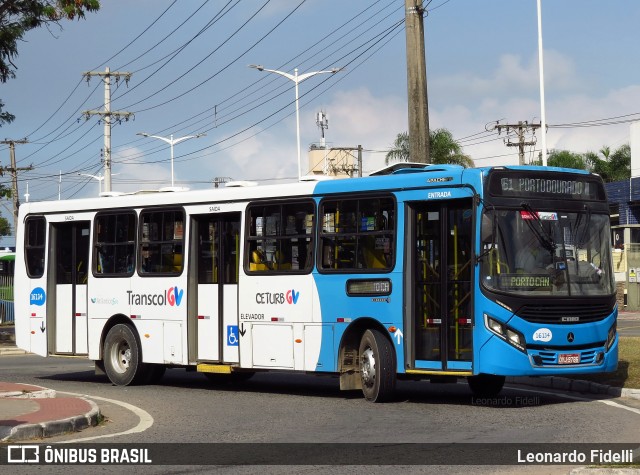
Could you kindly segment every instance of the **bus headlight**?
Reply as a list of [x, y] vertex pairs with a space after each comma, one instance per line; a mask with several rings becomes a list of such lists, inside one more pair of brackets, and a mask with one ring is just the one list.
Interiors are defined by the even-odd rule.
[[512, 345], [520, 350], [524, 352], [525, 351], [523, 335], [511, 329], [507, 329], [506, 333], [507, 335], [507, 341]]
[[616, 334], [617, 330], [617, 322], [614, 322], [614, 323], [609, 330], [606, 345], [606, 351], [609, 351], [615, 341]]
[[484, 316], [485, 318], [486, 325], [489, 330], [501, 337], [504, 338], [505, 333], [503, 324], [485, 314]]
[[526, 353], [526, 343], [523, 334], [503, 323], [484, 313], [485, 325], [487, 329], [511, 345], [521, 351]]

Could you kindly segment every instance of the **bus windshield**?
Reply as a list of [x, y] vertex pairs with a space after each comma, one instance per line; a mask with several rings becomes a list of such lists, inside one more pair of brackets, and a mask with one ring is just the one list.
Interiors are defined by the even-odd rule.
[[481, 280], [485, 289], [515, 294], [558, 297], [605, 296], [614, 293], [613, 273], [610, 258], [610, 237], [609, 216], [593, 213], [587, 206], [583, 211], [535, 210], [524, 201], [519, 209], [489, 208], [482, 217], [481, 248], [479, 255], [481, 262]]

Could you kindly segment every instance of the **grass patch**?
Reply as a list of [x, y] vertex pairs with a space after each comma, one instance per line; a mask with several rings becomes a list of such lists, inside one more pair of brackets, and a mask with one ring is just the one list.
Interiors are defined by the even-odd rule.
[[615, 372], [574, 376], [572, 379], [578, 379], [595, 382], [621, 388], [629, 388], [636, 389], [640, 388], [640, 337], [619, 337], [619, 357], [618, 368]]

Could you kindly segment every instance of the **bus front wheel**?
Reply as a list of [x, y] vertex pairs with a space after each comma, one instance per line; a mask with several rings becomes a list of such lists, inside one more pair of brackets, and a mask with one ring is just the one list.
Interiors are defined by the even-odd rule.
[[142, 356], [141, 349], [133, 329], [129, 325], [123, 324], [117, 324], [109, 330], [104, 345], [104, 363], [105, 371], [111, 382], [116, 385], [123, 386], [135, 384], [145, 375], [145, 366], [142, 362]]
[[505, 381], [505, 377], [501, 376], [486, 374], [481, 374], [476, 376], [471, 376], [467, 378], [468, 384], [472, 392], [476, 397], [489, 398], [497, 396], [503, 388]]
[[364, 396], [368, 401], [375, 402], [384, 402], [390, 399], [395, 388], [396, 378], [396, 361], [394, 349], [390, 341], [379, 331], [375, 329], [369, 329], [363, 334], [360, 345], [359, 350], [360, 365], [359, 366], [362, 383], [362, 389]]

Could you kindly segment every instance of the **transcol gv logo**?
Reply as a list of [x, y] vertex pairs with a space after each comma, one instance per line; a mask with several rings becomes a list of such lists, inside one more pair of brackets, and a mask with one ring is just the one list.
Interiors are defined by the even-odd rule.
[[290, 304], [297, 304], [300, 294], [300, 292], [292, 289], [285, 292], [274, 292], [256, 293], [256, 304], [283, 304], [285, 303]]
[[166, 305], [173, 306], [180, 306], [182, 300], [184, 295], [184, 289], [180, 289], [177, 287], [171, 287], [163, 292], [154, 294], [152, 293], [140, 294], [133, 291], [127, 291], [129, 305], [148, 306], [162, 306]]

